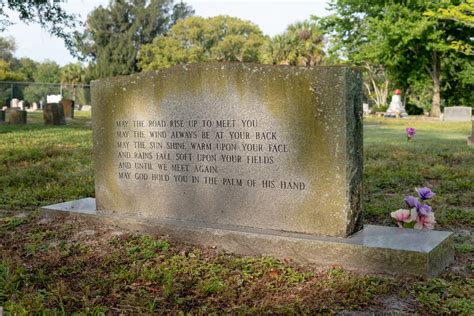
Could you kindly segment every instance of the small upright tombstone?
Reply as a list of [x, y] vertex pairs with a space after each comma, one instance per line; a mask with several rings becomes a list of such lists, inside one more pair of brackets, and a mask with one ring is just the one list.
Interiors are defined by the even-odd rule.
[[5, 121], [5, 112], [4, 110], [0, 110], [0, 124], [4, 123]]
[[26, 124], [27, 122], [27, 112], [19, 107], [20, 103], [19, 99], [13, 98], [10, 104], [10, 108], [6, 110], [6, 116], [8, 119], [8, 123], [11, 124]]
[[443, 120], [446, 121], [459, 121], [457, 122], [466, 121], [471, 121], [472, 119], [472, 109], [471, 107], [461, 106], [453, 106], [451, 107], [445, 107], [444, 109]]
[[43, 116], [45, 125], [65, 125], [66, 123], [64, 112], [62, 105], [61, 105], [57, 103], [49, 103], [47, 104], [46, 104], [43, 110]]
[[75, 102], [73, 100], [67, 99], [62, 99], [59, 104], [63, 107], [64, 115], [66, 119], [74, 118], [74, 106]]
[[390, 103], [389, 107], [386, 112], [387, 112], [387, 117], [406, 117], [407, 115], [405, 109], [401, 100], [401, 91], [398, 89], [394, 91], [394, 95], [392, 95], [391, 103]]
[[11, 124], [26, 124], [27, 122], [27, 111], [19, 109], [20, 108], [11, 108], [6, 110], [6, 115], [8, 119], [8, 123]]
[[20, 100], [16, 98], [12, 98], [14, 99], [11, 99], [10, 106], [10, 108], [19, 108], [19, 104]]
[[471, 135], [472, 136], [468, 137], [467, 141], [468, 139], [468, 145], [470, 146], [474, 146], [474, 121], [472, 121], [472, 128]]

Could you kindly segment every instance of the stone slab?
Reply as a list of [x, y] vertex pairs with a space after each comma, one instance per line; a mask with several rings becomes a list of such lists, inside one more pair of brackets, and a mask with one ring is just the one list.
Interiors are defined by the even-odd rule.
[[64, 110], [62, 105], [57, 103], [49, 103], [44, 106], [43, 111], [43, 117], [45, 125], [65, 125], [66, 123], [65, 117]]
[[97, 213], [95, 199], [87, 198], [43, 207], [42, 211], [53, 215], [72, 216], [88, 221], [117, 225], [125, 229], [168, 235], [172, 240], [207, 246], [214, 246], [237, 254], [254, 256], [268, 255], [283, 259], [291, 259], [301, 263], [311, 263], [324, 266], [339, 265], [347, 269], [371, 274], [384, 273], [400, 275], [413, 275], [427, 277], [433, 277], [437, 275], [454, 260], [453, 233], [438, 231], [425, 231], [368, 225], [362, 230], [348, 238], [328, 237], [238, 226], [201, 223], [168, 219], [147, 218], [102, 211]]
[[9, 124], [27, 124], [27, 111], [23, 110], [21, 110], [18, 108], [11, 108], [6, 110], [6, 116]]
[[474, 146], [474, 120], [472, 123], [472, 130], [471, 134], [467, 139], [467, 141], [469, 146]]
[[444, 109], [443, 120], [446, 121], [471, 121], [472, 119], [472, 109], [471, 107], [459, 106], [454, 106], [450, 107], [445, 107]]
[[65, 118], [70, 119], [74, 118], [74, 107], [75, 103], [74, 100], [66, 99], [64, 99], [59, 102], [59, 103], [63, 108]]
[[159, 71], [92, 81], [92, 120], [94, 140], [95, 192], [98, 211], [113, 211], [119, 214], [144, 217], [181, 220], [210, 224], [243, 226], [253, 228], [278, 230], [328, 236], [347, 237], [361, 228], [362, 140], [362, 82], [359, 70], [346, 67], [296, 67], [229, 63], [177, 66]]

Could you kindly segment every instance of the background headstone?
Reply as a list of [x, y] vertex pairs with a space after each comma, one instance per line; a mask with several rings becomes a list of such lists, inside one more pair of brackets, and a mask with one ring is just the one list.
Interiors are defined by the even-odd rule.
[[27, 122], [27, 111], [23, 110], [18, 109], [20, 108], [14, 107], [16, 108], [11, 108], [6, 111], [6, 114], [8, 121], [9, 124], [26, 124]]
[[471, 107], [459, 106], [455, 106], [451, 107], [445, 107], [444, 109], [443, 120], [446, 121], [471, 121], [472, 119], [472, 109]]
[[469, 136], [468, 139], [468, 145], [473, 146], [474, 144], [474, 120], [472, 123], [472, 130], [470, 138]]
[[331, 236], [346, 237], [361, 228], [362, 138], [362, 90], [361, 75], [357, 70], [341, 67], [327, 67], [305, 68], [236, 64], [202, 64], [172, 68], [161, 71], [100, 80], [92, 83], [92, 100], [97, 211], [129, 213], [146, 218], [166, 218], [212, 225], [226, 225]]
[[5, 121], [5, 112], [4, 110], [0, 110], [0, 123], [4, 123]]
[[18, 108], [19, 106], [19, 99], [15, 98], [13, 98], [10, 103], [10, 108]]
[[46, 103], [59, 103], [61, 101], [62, 97], [61, 95], [47, 95], [46, 98]]
[[82, 105], [81, 110], [82, 111], [91, 111], [91, 105]]
[[63, 108], [65, 118], [74, 118], [74, 101], [72, 100], [66, 99], [62, 99], [59, 104], [61, 104]]
[[66, 124], [66, 122], [64, 114], [63, 106], [57, 103], [49, 103], [44, 106], [43, 113], [44, 123], [47, 125], [62, 125]]

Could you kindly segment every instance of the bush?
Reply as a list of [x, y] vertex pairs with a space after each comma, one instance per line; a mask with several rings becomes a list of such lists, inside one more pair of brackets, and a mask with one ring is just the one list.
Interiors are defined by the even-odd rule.
[[405, 107], [407, 114], [412, 115], [422, 115], [424, 114], [424, 110], [421, 108], [420, 108], [414, 104], [411, 103], [407, 103]]

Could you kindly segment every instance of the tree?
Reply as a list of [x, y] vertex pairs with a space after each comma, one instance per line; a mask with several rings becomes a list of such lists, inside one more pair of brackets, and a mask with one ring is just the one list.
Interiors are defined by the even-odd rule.
[[5, 0], [0, 2], [0, 31], [4, 31], [11, 24], [7, 9], [18, 13], [20, 20], [26, 23], [38, 23], [51, 34], [63, 39], [65, 42], [67, 47], [70, 48], [72, 43], [70, 30], [77, 26], [77, 17], [73, 14], [67, 13], [61, 6], [61, 0]]
[[0, 59], [5, 61], [10, 62], [13, 60], [13, 56], [14, 52], [16, 49], [16, 44], [13, 38], [9, 37], [5, 38], [6, 37], [0, 37]]
[[38, 65], [38, 63], [33, 60], [29, 58], [22, 58], [18, 59], [14, 58], [12, 68], [19, 72], [20, 73], [24, 76], [24, 80], [29, 81], [34, 81], [33, 77]]
[[86, 28], [83, 33], [76, 32], [75, 39], [75, 46], [79, 52], [78, 56], [91, 62], [94, 71], [92, 76], [97, 78], [118, 75], [126, 75], [138, 71], [137, 62], [137, 53], [143, 44], [151, 43], [155, 37], [166, 32], [177, 20], [193, 14], [193, 9], [181, 2], [175, 5], [172, 0], [111, 0], [108, 7], [104, 8], [101, 6], [93, 11], [87, 18]]
[[[26, 87], [23, 91], [23, 98], [29, 102], [45, 101], [47, 95], [55, 94], [59, 94], [60, 92], [58, 87], [50, 84], [56, 84], [60, 82], [60, 66], [53, 61], [47, 60], [43, 62], [38, 64], [35, 72], [33, 76], [34, 81], [39, 84], [30, 85]], [[39, 83], [51, 83], [49, 84], [41, 84]]]
[[308, 20], [289, 25], [285, 33], [274, 37], [267, 47], [266, 62], [274, 64], [294, 65], [303, 66], [312, 66], [321, 64], [325, 54], [323, 50], [324, 43], [323, 40], [323, 33], [315, 18], [313, 18]]
[[468, 39], [472, 29], [455, 21], [440, 20], [425, 14], [430, 10], [439, 10], [449, 5], [448, 1], [383, 1], [333, 0], [330, 5], [335, 14], [323, 21], [326, 29], [332, 31], [333, 51], [358, 64], [368, 62], [374, 65], [383, 65], [394, 83], [408, 91], [410, 83], [415, 78], [419, 77], [419, 72], [425, 72], [431, 80], [432, 94], [431, 115], [436, 116], [440, 115], [443, 68], [451, 49], [446, 39], [452, 37]]
[[252, 23], [238, 18], [226, 16], [217, 16], [212, 18], [191, 17], [178, 21], [166, 35], [159, 36], [153, 40], [153, 43], [143, 46], [138, 55], [140, 69], [153, 70], [178, 64], [209, 61], [248, 62], [260, 62], [262, 48], [266, 39], [259, 27]]
[[77, 87], [80, 83], [84, 83], [85, 79], [85, 71], [80, 63], [71, 63], [64, 66], [61, 70], [61, 84], [63, 88], [71, 87], [72, 91], [72, 99], [76, 102]]

